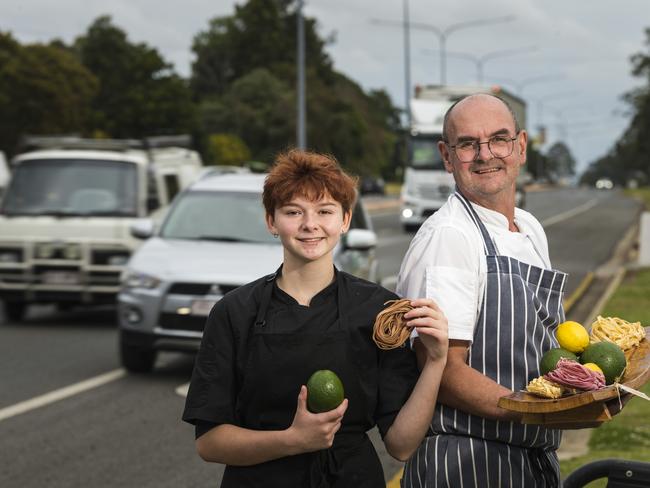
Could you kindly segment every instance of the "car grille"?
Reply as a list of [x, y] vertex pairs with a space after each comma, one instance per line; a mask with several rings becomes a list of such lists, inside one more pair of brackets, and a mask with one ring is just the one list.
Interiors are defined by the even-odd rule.
[[109, 260], [112, 258], [122, 258], [125, 260], [129, 259], [130, 253], [128, 250], [124, 250], [106, 249], [107, 250], [99, 249], [93, 249], [91, 252], [92, 259], [91, 260], [93, 265], [110, 265]]
[[[193, 295], [222, 294], [223, 295], [237, 288], [240, 285], [229, 285], [221, 284], [217, 285], [197, 283], [178, 282], [172, 284], [168, 292], [170, 294]], [[218, 287], [218, 290], [212, 290], [213, 287]]]
[[167, 329], [195, 331], [203, 332], [207, 317], [187, 315], [181, 315], [174, 313], [164, 312], [160, 314], [159, 321], [160, 328]]
[[427, 199], [434, 199], [447, 198], [453, 191], [453, 187], [448, 185], [433, 184], [427, 183], [417, 184], [416, 190], [417, 194], [422, 198]]

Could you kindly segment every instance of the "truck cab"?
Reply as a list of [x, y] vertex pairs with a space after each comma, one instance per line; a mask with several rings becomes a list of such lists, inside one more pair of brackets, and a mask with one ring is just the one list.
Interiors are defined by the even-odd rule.
[[455, 185], [453, 176], [446, 171], [442, 158], [438, 149], [438, 143], [442, 138], [442, 131], [444, 115], [453, 102], [448, 100], [432, 100], [412, 99], [411, 105], [412, 122], [408, 155], [408, 159], [402, 191], [402, 205], [400, 215], [400, 222], [406, 231], [414, 231], [431, 215], [442, 206], [454, 191]]
[[0, 298], [4, 301], [5, 313], [10, 320], [21, 320], [28, 305], [36, 303], [53, 303], [65, 305], [114, 303], [120, 286], [120, 276], [128, 259], [140, 242], [131, 236], [129, 228], [132, 222], [168, 204], [175, 194], [195, 180], [202, 166], [198, 153], [180, 146], [187, 138], [153, 138], [142, 141], [128, 140], [93, 140], [74, 138], [40, 137], [26, 140], [30, 149], [12, 159], [12, 174], [0, 208]]

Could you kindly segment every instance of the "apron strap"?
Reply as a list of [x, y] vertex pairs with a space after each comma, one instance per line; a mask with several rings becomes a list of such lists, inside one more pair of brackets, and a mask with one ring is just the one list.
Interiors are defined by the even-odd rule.
[[266, 315], [272, 296], [273, 284], [279, 271], [277, 272], [266, 276], [264, 286], [262, 293], [260, 304], [254, 325], [256, 327], [264, 327], [266, 323], [265, 319]]
[[484, 249], [485, 255], [497, 255], [498, 253], [495, 245], [487, 229], [483, 223], [467, 198], [461, 194], [457, 187], [454, 194], [460, 201], [471, 219], [478, 228], [483, 240]]

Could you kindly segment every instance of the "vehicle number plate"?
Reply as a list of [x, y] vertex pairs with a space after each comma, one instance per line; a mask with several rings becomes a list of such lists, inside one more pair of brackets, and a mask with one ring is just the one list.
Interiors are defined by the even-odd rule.
[[47, 284], [68, 285], [75, 285], [80, 283], [80, 277], [79, 273], [75, 272], [63, 271], [47, 271], [42, 273], [42, 279], [43, 283]]
[[213, 300], [194, 300], [191, 304], [191, 314], [201, 316], [208, 316], [211, 310], [217, 301]]

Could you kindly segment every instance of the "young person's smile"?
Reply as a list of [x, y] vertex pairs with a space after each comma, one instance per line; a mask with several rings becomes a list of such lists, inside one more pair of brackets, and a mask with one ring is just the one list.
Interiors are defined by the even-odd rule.
[[342, 206], [328, 195], [318, 200], [312, 201], [303, 197], [296, 197], [284, 205], [276, 209], [273, 218], [269, 220], [269, 229], [274, 233], [278, 234], [285, 248], [285, 253], [301, 260], [315, 261], [329, 254], [339, 241], [341, 234], [347, 230], [349, 223], [349, 216], [343, 214]]

